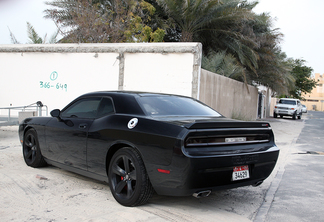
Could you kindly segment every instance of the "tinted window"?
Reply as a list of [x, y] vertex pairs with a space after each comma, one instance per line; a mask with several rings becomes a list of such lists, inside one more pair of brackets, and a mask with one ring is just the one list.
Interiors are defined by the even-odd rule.
[[112, 102], [112, 100], [108, 98], [103, 98], [100, 103], [99, 106], [97, 114], [98, 119], [100, 117], [102, 117], [108, 115], [112, 113], [114, 113], [114, 108]]
[[101, 98], [89, 98], [85, 99], [81, 99], [74, 103], [65, 110], [63, 112], [61, 116], [66, 118], [69, 117], [89, 118], [95, 118], [97, 114], [98, 107], [101, 100]]
[[295, 105], [296, 105], [296, 101], [292, 100], [284, 100], [282, 99], [278, 102], [281, 104]]
[[167, 115], [178, 116], [221, 116], [221, 115], [209, 107], [193, 99], [184, 97], [170, 96], [146, 96], [139, 98], [140, 103], [148, 115], [159, 115], [163, 116]]

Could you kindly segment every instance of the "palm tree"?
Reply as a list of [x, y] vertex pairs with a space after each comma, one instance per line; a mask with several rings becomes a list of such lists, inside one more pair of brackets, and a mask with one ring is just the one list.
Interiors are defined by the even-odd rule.
[[[34, 27], [28, 22], [27, 23], [27, 32], [29, 40], [28, 44], [43, 44], [47, 43], [47, 34], [45, 34], [44, 38], [41, 38], [37, 32], [36, 31]], [[52, 44], [57, 42], [58, 31], [53, 34], [48, 42]], [[14, 35], [8, 27], [10, 34], [11, 42], [14, 44], [20, 44], [20, 42], [18, 42]]]
[[194, 34], [198, 33], [204, 30], [209, 30], [215, 32], [221, 32], [229, 29], [224, 27], [229, 24], [229, 22], [233, 25], [238, 20], [251, 18], [250, 8], [246, 6], [243, 7], [241, 0], [170, 0], [157, 0], [158, 4], [163, 8], [166, 13], [173, 21], [175, 25], [181, 29], [181, 42], [186, 42], [184, 41], [190, 42], [194, 40]]
[[14, 44], [20, 44], [20, 42], [19, 42], [11, 31], [9, 27], [8, 27], [10, 34], [11, 42]]
[[[226, 36], [221, 33], [212, 33], [207, 30], [202, 32], [199, 36], [202, 40], [209, 50], [207, 54], [203, 56], [202, 67], [209, 70], [249, 84], [261, 84], [270, 87], [279, 94], [286, 93], [294, 84], [294, 79], [290, 72], [291, 68], [291, 64], [284, 53], [281, 52], [279, 44], [282, 36], [278, 29], [272, 29], [272, 20], [269, 14], [264, 13], [259, 15], [255, 14], [253, 19], [244, 19], [239, 22], [240, 27], [234, 29], [240, 33], [238, 38], [232, 38], [232, 35]], [[248, 58], [255, 58], [256, 56], [257, 60], [246, 59]], [[235, 55], [236, 60], [232, 58]]]
[[[28, 42], [31, 44], [43, 44], [47, 43], [47, 33], [42, 39], [35, 30], [35, 29], [28, 21], [27, 23], [27, 27], [28, 37], [30, 41]], [[54, 33], [53, 33], [48, 42], [52, 44], [57, 42], [57, 37], [59, 32], [58, 31]]]
[[90, 0], [86, 1], [80, 0], [55, 0], [45, 3], [53, 8], [45, 10], [45, 18], [52, 19], [57, 26], [64, 37], [62, 41], [65, 42], [95, 42], [99, 43], [108, 42], [126, 42], [145, 39], [146, 40], [157, 41], [164, 36], [163, 31], [153, 32], [158, 29], [150, 30], [146, 24], [151, 18], [155, 11], [155, 8], [150, 4], [143, 0]]
[[202, 67], [205, 69], [218, 74], [231, 78], [235, 79], [239, 78], [244, 71], [244, 68], [237, 61], [234, 56], [230, 54], [225, 51], [222, 51], [217, 53], [215, 52], [210, 52], [207, 56], [203, 56], [202, 61]]
[[[257, 4], [256, 2], [248, 3], [247, 1], [239, 0], [157, 0], [158, 4], [162, 7], [173, 24], [174, 28], [180, 29], [181, 34], [180, 41], [186, 41], [190, 42], [195, 41], [202, 43], [205, 56], [212, 51], [216, 52], [216, 53], [225, 51], [235, 57], [238, 63], [254, 71], [257, 69], [258, 63], [257, 65], [258, 56], [253, 49], [256, 45], [254, 40], [242, 34], [242, 22], [254, 19], [254, 15], [250, 10]], [[245, 80], [245, 71], [241, 73], [241, 74]]]
[[291, 63], [287, 57], [285, 53], [281, 52], [280, 46], [280, 42], [283, 35], [279, 31], [279, 29], [272, 29], [272, 19], [267, 13], [263, 13], [259, 15], [256, 15], [254, 20], [251, 20], [243, 24], [242, 31], [244, 35], [249, 36], [255, 40], [257, 46], [252, 49], [257, 53], [259, 57], [258, 62], [258, 67], [255, 73], [247, 68], [247, 74], [249, 77], [251, 84], [253, 80], [253, 82], [267, 86], [271, 88], [279, 94], [283, 93], [287, 93], [287, 90], [294, 85], [294, 79], [290, 72], [292, 68]]

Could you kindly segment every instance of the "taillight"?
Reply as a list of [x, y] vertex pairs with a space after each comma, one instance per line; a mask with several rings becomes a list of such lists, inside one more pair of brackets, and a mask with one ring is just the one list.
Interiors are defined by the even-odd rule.
[[194, 146], [207, 146], [211, 144], [222, 143], [223, 143], [225, 142], [225, 138], [221, 138], [205, 137], [198, 138], [192, 137], [193, 138], [188, 138], [185, 143], [186, 148], [187, 147]]
[[188, 137], [185, 141], [185, 147], [194, 147], [209, 146], [226, 145], [243, 144], [256, 143], [260, 143], [269, 142], [269, 134], [261, 134], [257, 135], [247, 135], [235, 136], [231, 135], [227, 136], [218, 136], [212, 137], [214, 136], [200, 137]]
[[170, 170], [160, 169], [156, 169], [159, 171], [157, 172], [168, 174], [170, 174]]

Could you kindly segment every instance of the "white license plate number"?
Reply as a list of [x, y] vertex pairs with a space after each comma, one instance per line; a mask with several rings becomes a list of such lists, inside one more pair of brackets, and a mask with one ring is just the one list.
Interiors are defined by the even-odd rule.
[[246, 166], [238, 166], [233, 168], [232, 180], [234, 181], [246, 179], [250, 178], [248, 165], [244, 165]]

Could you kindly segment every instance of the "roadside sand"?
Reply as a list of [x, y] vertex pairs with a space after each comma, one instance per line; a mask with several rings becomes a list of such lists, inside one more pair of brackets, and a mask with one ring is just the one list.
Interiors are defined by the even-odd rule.
[[29, 167], [24, 163], [21, 146], [18, 137], [18, 126], [0, 126], [0, 221], [7, 221], [158, 221], [237, 221], [241, 222], [253, 220], [277, 171], [285, 165], [286, 156], [290, 154], [290, 147], [293, 146], [304, 125], [304, 120], [278, 119], [268, 119], [274, 131], [277, 145], [281, 150], [277, 166], [269, 178], [259, 187], [245, 187], [229, 190], [214, 192], [208, 197], [199, 199], [191, 197], [167, 197], [155, 195], [146, 205], [133, 208], [124, 207], [118, 204], [111, 195], [108, 184], [103, 183], [53, 167], [48, 167], [37, 169]]

